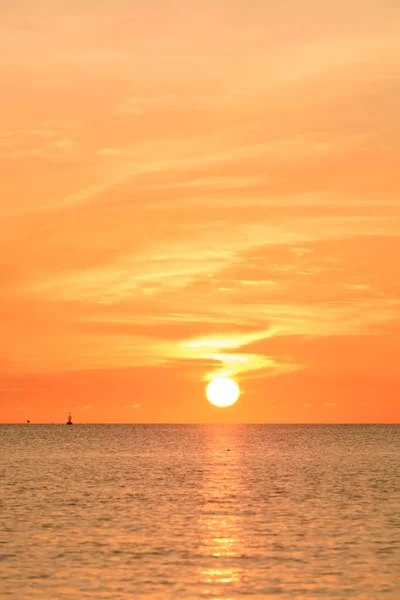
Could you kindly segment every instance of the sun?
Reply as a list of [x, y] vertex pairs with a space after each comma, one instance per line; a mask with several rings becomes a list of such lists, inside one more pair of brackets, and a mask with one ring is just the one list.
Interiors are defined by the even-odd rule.
[[236, 382], [229, 378], [218, 378], [211, 381], [208, 385], [206, 391], [207, 398], [212, 405], [219, 407], [227, 407], [233, 405], [237, 400], [240, 394], [240, 390]]

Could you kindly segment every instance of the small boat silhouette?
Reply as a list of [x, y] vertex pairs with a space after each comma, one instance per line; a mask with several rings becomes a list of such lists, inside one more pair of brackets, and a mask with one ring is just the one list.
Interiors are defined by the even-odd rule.
[[72, 418], [71, 413], [69, 413], [67, 422], [65, 423], [68, 425], [73, 425], [72, 420]]
[[28, 418], [27, 421], [26, 421], [28, 425], [30, 422], [30, 420]]

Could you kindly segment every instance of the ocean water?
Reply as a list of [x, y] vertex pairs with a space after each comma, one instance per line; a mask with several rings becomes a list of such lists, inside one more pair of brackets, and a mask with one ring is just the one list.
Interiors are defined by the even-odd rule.
[[0, 597], [22, 600], [183, 599], [239, 600], [299, 598], [304, 599], [400, 599], [400, 426], [210, 425], [28, 425], [0, 425]]

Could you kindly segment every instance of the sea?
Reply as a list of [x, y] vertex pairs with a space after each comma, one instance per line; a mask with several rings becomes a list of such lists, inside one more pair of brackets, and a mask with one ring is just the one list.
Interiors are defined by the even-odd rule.
[[400, 425], [72, 425], [23, 425], [0, 425], [0, 598], [26, 600], [141, 599], [166, 600], [347, 599], [361, 600], [400, 599]]

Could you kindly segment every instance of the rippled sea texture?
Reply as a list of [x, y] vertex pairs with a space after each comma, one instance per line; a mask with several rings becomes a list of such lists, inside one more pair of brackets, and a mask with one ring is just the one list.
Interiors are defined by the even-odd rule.
[[319, 598], [360, 599], [400, 598], [400, 426], [242, 426], [60, 425], [0, 425], [0, 598], [37, 599], [176, 599]]

